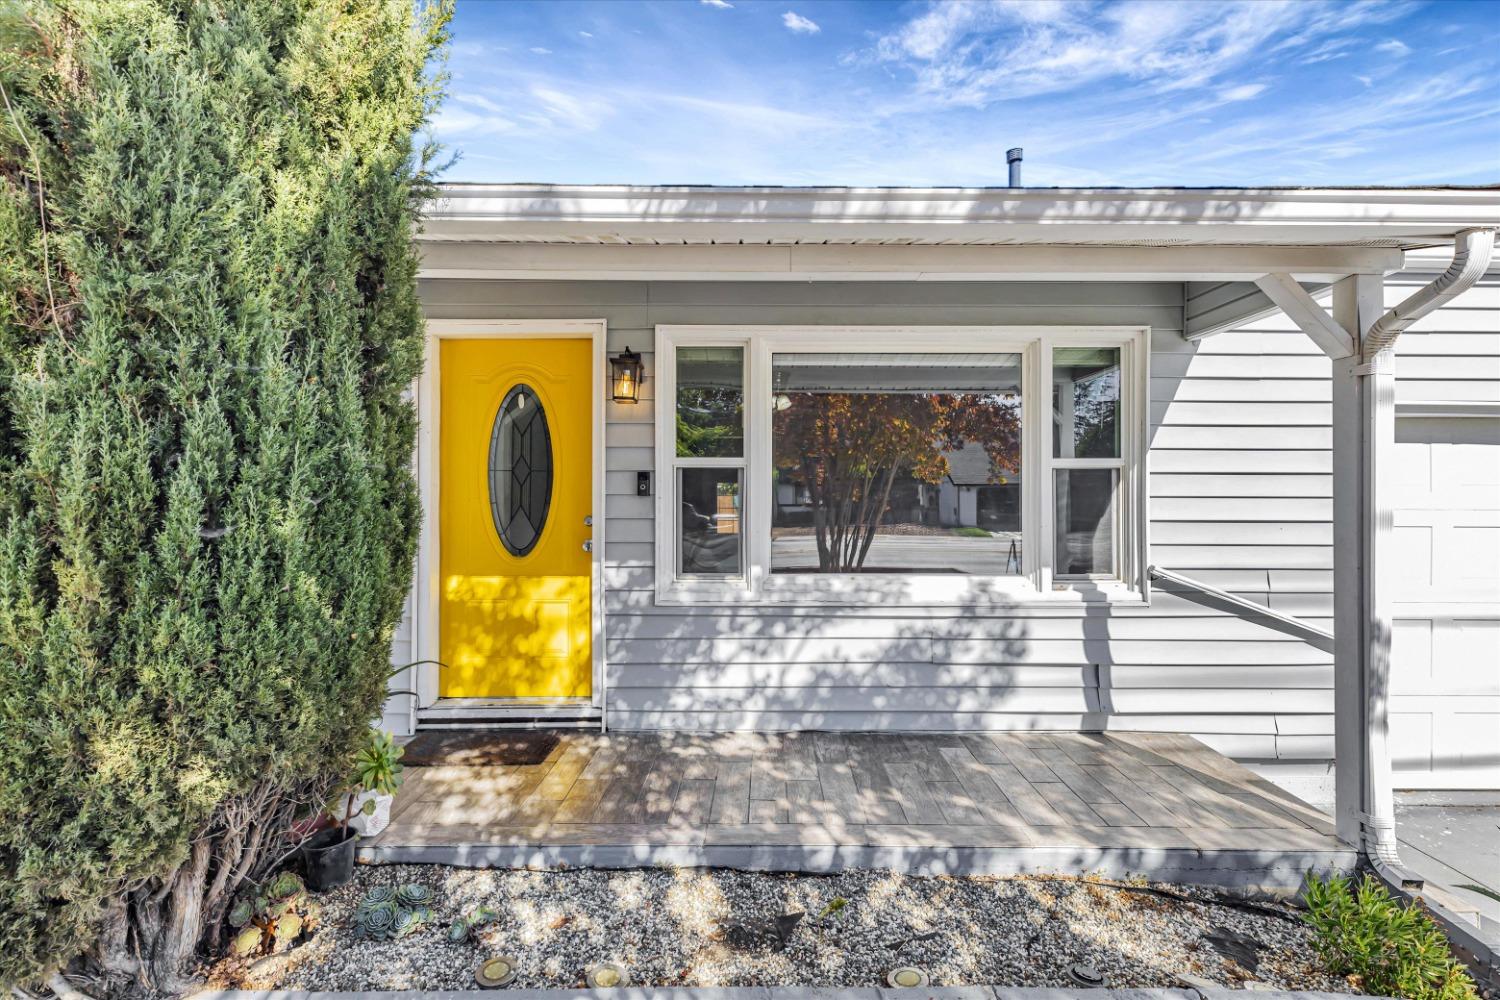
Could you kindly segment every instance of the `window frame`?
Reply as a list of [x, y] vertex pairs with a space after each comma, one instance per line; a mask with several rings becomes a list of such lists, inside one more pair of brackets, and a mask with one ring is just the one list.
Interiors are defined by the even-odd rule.
[[[1150, 328], [1135, 326], [748, 326], [657, 325], [655, 347], [657, 386], [655, 422], [656, 469], [655, 592], [659, 604], [873, 605], [932, 606], [953, 604], [1005, 606], [1092, 601], [1141, 602], [1148, 598], [1146, 574], [1146, 469]], [[982, 576], [951, 574], [770, 574], [771, 563], [772, 415], [770, 402], [772, 358], [777, 353], [849, 352], [1014, 353], [1022, 356], [1022, 570], [1019, 576]], [[742, 346], [745, 352], [744, 450], [741, 458], [677, 458], [676, 453], [676, 352], [679, 347]], [[1121, 456], [1117, 459], [1053, 459], [1052, 454], [1053, 347], [1120, 348]], [[1108, 578], [1060, 577], [1053, 573], [1055, 537], [1054, 468], [1099, 467], [1120, 468], [1116, 500], [1118, 576]], [[679, 576], [677, 505], [679, 469], [695, 466], [740, 468], [742, 577]]]

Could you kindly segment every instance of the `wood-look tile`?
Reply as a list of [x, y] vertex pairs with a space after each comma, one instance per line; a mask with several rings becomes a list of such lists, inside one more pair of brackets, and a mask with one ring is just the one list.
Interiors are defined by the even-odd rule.
[[720, 765], [709, 821], [716, 824], [742, 824], [748, 821], [751, 774], [751, 764], [747, 762], [728, 762]]
[[684, 779], [678, 783], [678, 790], [669, 819], [670, 824], [697, 827], [705, 826], [709, 821], [716, 782], [712, 779]]
[[854, 778], [852, 766], [845, 762], [831, 762], [818, 764], [818, 774], [822, 791], [821, 798], [856, 824], [863, 821], [862, 803]]
[[[1151, 795], [1112, 766], [1085, 766], [1084, 770], [1097, 782], [1109, 790], [1119, 802], [1128, 804], [1130, 812], [1139, 817], [1140, 823], [1147, 825], [1168, 827], [1185, 825], [1193, 821], [1193, 815], [1180, 815]], [[1116, 824], [1111, 821], [1112, 825], [1140, 825], [1131, 823]]]
[[1033, 782], [1057, 781], [1059, 779], [1036, 754], [1035, 750], [1012, 734], [997, 734], [990, 737], [1006, 758], [1006, 762], [1017, 769], [1026, 780]]
[[929, 782], [927, 787], [937, 803], [942, 816], [946, 823], [952, 825], [981, 825], [989, 823], [975, 799], [961, 782]]
[[372, 846], [595, 846], [613, 848], [670, 845], [938, 848], [1088, 848], [1343, 852], [1327, 817], [1189, 737], [1173, 734], [1096, 734], [1051, 732], [950, 735], [856, 733], [754, 734], [567, 734], [543, 764], [525, 766], [412, 768], [393, 808], [393, 822]]
[[1033, 783], [1037, 792], [1060, 814], [1070, 823], [1083, 826], [1105, 825], [1097, 814], [1075, 793], [1065, 784], [1061, 782]]
[[589, 759], [587, 752], [568, 752], [559, 757], [553, 764], [537, 787], [536, 793], [547, 798], [561, 799], [565, 798], [574, 781], [580, 776]]
[[918, 825], [940, 825], [946, 822], [943, 814], [926, 781], [927, 768], [921, 763], [887, 763], [884, 767], [898, 788], [899, 794], [898, 800], [910, 823]]
[[1223, 794], [1202, 783], [1197, 776], [1186, 771], [1178, 766], [1153, 768], [1167, 782], [1173, 785], [1198, 804], [1200, 808], [1216, 816], [1230, 827], [1245, 828], [1274, 827], [1279, 825], [1280, 820], [1267, 812]]
[[1110, 791], [1091, 777], [1084, 768], [1071, 759], [1063, 750], [1036, 750], [1037, 756], [1081, 799], [1089, 803], [1107, 803], [1120, 801]]
[[1037, 791], [1037, 787], [1025, 779], [1014, 766], [1007, 764], [997, 765], [986, 765], [986, 770], [1001, 792], [1015, 809], [1022, 821], [1035, 826], [1062, 825], [1068, 821]]
[[572, 785], [567, 796], [563, 799], [553, 817], [554, 823], [579, 823], [593, 821], [595, 811], [610, 783], [606, 780], [580, 777]]

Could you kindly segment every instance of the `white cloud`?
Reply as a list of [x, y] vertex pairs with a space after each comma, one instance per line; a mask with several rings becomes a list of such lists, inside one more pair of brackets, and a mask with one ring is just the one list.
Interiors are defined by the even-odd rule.
[[588, 98], [575, 96], [550, 87], [538, 85], [532, 87], [530, 92], [540, 105], [546, 123], [555, 126], [560, 125], [577, 131], [590, 131], [597, 129], [610, 110], [609, 103], [599, 98]]
[[1388, 39], [1375, 46], [1376, 51], [1398, 58], [1408, 55], [1411, 51], [1410, 47], [1404, 43], [1396, 39]]
[[1401, 13], [1392, 5], [1361, 4], [1329, 5], [1280, 0], [1235, 0], [1223, 3], [1168, 3], [1134, 0], [1103, 6], [1047, 0], [974, 0], [964, 3], [930, 3], [922, 12], [876, 42], [871, 54], [879, 61], [903, 65], [914, 73], [918, 98], [927, 104], [983, 106], [991, 101], [1065, 92], [1112, 79], [1137, 84], [1157, 93], [1205, 86], [1234, 70], [1263, 63], [1270, 52], [1306, 52], [1309, 62], [1338, 57], [1347, 43], [1341, 39], [1352, 27], [1391, 20]]
[[464, 135], [473, 137], [513, 131], [516, 127], [514, 122], [493, 113], [486, 114], [457, 106], [455, 102], [461, 99], [455, 96], [453, 101], [445, 102], [432, 121], [432, 133], [441, 136]]
[[782, 16], [782, 22], [787, 29], [795, 33], [806, 34], [815, 34], [821, 31], [820, 26], [815, 22], [792, 11], [788, 10]]
[[552, 54], [552, 50], [541, 46], [534, 46], [529, 49], [532, 53], [540, 55], [548, 55]]
[[579, 30], [578, 34], [585, 39], [591, 39], [595, 36], [591, 32]]
[[734, 5], [726, 0], [700, 0], [700, 4], [720, 9], [732, 9]]
[[1246, 101], [1257, 97], [1267, 89], [1267, 84], [1245, 84], [1220, 90], [1218, 95], [1221, 101], [1232, 102]]
[[1373, 78], [1366, 75], [1355, 75], [1354, 78], [1367, 88], [1373, 85]]

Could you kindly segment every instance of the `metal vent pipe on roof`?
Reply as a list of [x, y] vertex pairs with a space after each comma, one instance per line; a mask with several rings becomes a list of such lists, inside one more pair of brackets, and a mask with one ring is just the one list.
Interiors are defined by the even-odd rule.
[[1022, 187], [1021, 174], [1021, 166], [1023, 151], [1020, 146], [1007, 150], [1006, 157], [1009, 168], [1009, 186], [1013, 188]]

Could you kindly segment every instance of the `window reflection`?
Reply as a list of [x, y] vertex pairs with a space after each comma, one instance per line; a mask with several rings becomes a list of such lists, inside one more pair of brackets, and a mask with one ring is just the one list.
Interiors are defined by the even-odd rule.
[[739, 469], [707, 468], [686, 468], [679, 471], [679, 572], [683, 575], [739, 575], [742, 571], [742, 495]]
[[1112, 458], [1120, 456], [1119, 422], [1120, 384], [1119, 348], [1054, 348], [1053, 355], [1054, 458]]
[[1021, 573], [1021, 356], [1016, 354], [846, 353], [787, 353], [773, 355], [772, 446], [773, 479], [771, 569], [777, 573], [953, 573], [995, 576]]

